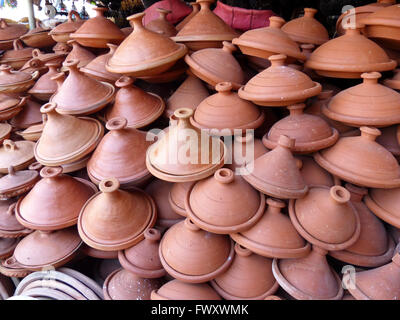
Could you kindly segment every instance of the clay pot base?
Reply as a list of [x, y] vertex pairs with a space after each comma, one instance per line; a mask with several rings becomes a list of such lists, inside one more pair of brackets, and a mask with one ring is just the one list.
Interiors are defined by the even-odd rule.
[[371, 192], [364, 197], [364, 202], [371, 211], [378, 217], [384, 221], [397, 228], [400, 228], [400, 216], [396, 216], [389, 212], [383, 208], [378, 204], [375, 201], [371, 196]]
[[101, 259], [117, 259], [118, 257], [118, 251], [104, 251], [89, 247], [88, 245], [84, 244], [81, 247], [81, 251], [85, 254], [90, 257]]
[[166, 272], [164, 268], [162, 268], [158, 270], [147, 270], [139, 267], [133, 264], [132, 263], [132, 262], [127, 259], [125, 255], [125, 251], [118, 251], [118, 258], [123, 268], [134, 274], [143, 278], [160, 278], [166, 275]]
[[[279, 266], [279, 260], [274, 259], [272, 265], [272, 269], [274, 277], [276, 278], [280, 286], [289, 294], [294, 298], [298, 300], [318, 300], [323, 298], [318, 297], [314, 297], [302, 291], [295, 287], [289, 282], [286, 280], [280, 271]], [[342, 281], [333, 269], [331, 267], [332, 274], [333, 273], [335, 278], [336, 278], [339, 290], [336, 296], [326, 299], [322, 300], [339, 300], [342, 298], [343, 294]]]

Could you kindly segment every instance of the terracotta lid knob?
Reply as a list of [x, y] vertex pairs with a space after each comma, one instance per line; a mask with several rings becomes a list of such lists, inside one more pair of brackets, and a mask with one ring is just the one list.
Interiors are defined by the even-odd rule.
[[381, 73], [377, 72], [367, 72], [369, 73], [364, 73], [360, 76], [363, 78], [363, 83], [375, 84], [378, 83], [378, 79], [381, 78]]
[[317, 96], [319, 100], [326, 100], [332, 98], [333, 94], [333, 90], [324, 90]]
[[222, 50], [229, 53], [235, 52], [237, 49], [235, 45], [230, 42], [226, 41], [223, 41], [223, 46]]
[[251, 251], [237, 243], [236, 242], [234, 249], [237, 255], [244, 257], [250, 256], [252, 253]]
[[144, 28], [142, 21], [142, 20], [145, 15], [145, 13], [144, 12], [140, 12], [132, 15], [128, 17], [127, 18], [127, 19], [133, 28], [133, 32], [135, 32], [135, 30], [142, 29]]
[[6, 138], [3, 142], [3, 146], [4, 148], [7, 152], [11, 152], [17, 150], [18, 148], [14, 141], [7, 139]]
[[345, 187], [350, 193], [351, 197], [351, 201], [357, 201], [357, 202], [361, 201], [364, 196], [368, 193], [368, 190], [365, 188], [356, 186], [352, 184], [346, 182]]
[[56, 166], [58, 167], [43, 167], [40, 172], [40, 176], [43, 178], [54, 178], [61, 175], [63, 171], [63, 168], [60, 166]]
[[145, 239], [146, 239], [152, 242], [156, 242], [160, 240], [161, 238], [161, 233], [158, 229], [152, 228], [145, 230], [144, 235]]
[[118, 179], [114, 178], [109, 178], [101, 181], [99, 185], [99, 188], [101, 192], [108, 193], [114, 192], [118, 190], [120, 186]]
[[43, 66], [43, 62], [38, 58], [32, 58], [28, 63], [29, 67], [32, 68], [41, 68], [39, 67]]
[[67, 44], [72, 45], [72, 47], [78, 47], [79, 46], [77, 41], [73, 39], [70, 40], [69, 41], [68, 39]]
[[8, 27], [8, 26], [7, 22], [3, 19], [1, 19], [0, 22], [0, 28], [3, 29]]
[[326, 256], [328, 253], [328, 251], [318, 246], [314, 245], [312, 247], [312, 251], [316, 253], [317, 253], [322, 256]]
[[280, 28], [285, 24], [285, 20], [282, 18], [277, 16], [273, 16], [269, 18], [270, 25], [269, 26], [273, 28]]
[[57, 87], [58, 88], [60, 88], [62, 85], [65, 79], [65, 73], [63, 72], [61, 72], [59, 73], [54, 76], [50, 78], [51, 80], [56, 81]]
[[121, 76], [115, 83], [116, 87], [117, 87], [121, 88], [130, 86], [134, 83], [135, 79], [131, 77], [127, 76]]
[[341, 186], [332, 186], [330, 190], [330, 195], [333, 200], [338, 203], [341, 204], [347, 203], [350, 199], [350, 192], [343, 187]]
[[12, 69], [12, 67], [8, 65], [4, 64], [0, 65], [0, 72], [5, 73], [6, 73], [10, 74]]
[[190, 2], [189, 4], [194, 8], [192, 9], [196, 9], [196, 7], [198, 11], [199, 5], [197, 2]]
[[69, 11], [68, 16], [68, 22], [73, 22], [74, 20], [71, 18], [74, 17], [75, 19], [75, 21], [79, 21], [83, 20], [80, 17], [78, 12], [74, 10], [70, 10], [72, 11]]
[[15, 174], [15, 170], [13, 166], [10, 165], [8, 168], [8, 174], [10, 175], [14, 175]]
[[157, 8], [156, 10], [160, 13], [160, 17], [162, 18], [166, 18], [167, 15], [173, 12], [170, 10], [169, 10], [162, 8]]
[[301, 159], [295, 158], [296, 163], [296, 167], [300, 170], [302, 169], [303, 165], [303, 161]]
[[107, 43], [108, 48], [110, 49], [109, 54], [112, 54], [110, 55], [114, 54], [115, 50], [117, 49], [118, 45], [113, 44], [109, 43]]
[[312, 53], [313, 50], [315, 49], [315, 45], [311, 44], [301, 44], [300, 46], [303, 52]]
[[43, 167], [43, 165], [42, 164], [38, 162], [33, 162], [35, 163], [30, 164], [28, 168], [29, 170], [33, 170], [38, 171], [42, 169]]
[[294, 147], [295, 143], [295, 139], [293, 139], [285, 135], [281, 135], [278, 140], [278, 145], [285, 148], [290, 149], [292, 149]]
[[50, 103], [47, 103], [42, 106], [41, 105], [40, 112], [43, 113], [47, 114], [50, 113], [56, 113], [55, 108], [56, 110], [57, 104], [53, 102], [48, 102]]
[[231, 82], [219, 82], [215, 87], [216, 91], [218, 91], [220, 93], [230, 93], [233, 87]]
[[286, 203], [284, 201], [272, 198], [267, 198], [266, 202], [268, 206], [268, 211], [274, 213], [280, 213], [282, 209], [286, 207]]
[[298, 103], [300, 104], [295, 104], [287, 107], [287, 108], [289, 111], [291, 116], [298, 115], [304, 114], [303, 113], [303, 111], [306, 106], [304, 103]]
[[372, 141], [375, 141], [377, 137], [381, 135], [381, 131], [379, 129], [372, 127], [368, 127], [364, 126], [360, 128], [361, 133], [361, 137], [364, 137]]
[[106, 122], [106, 127], [107, 129], [112, 131], [115, 130], [121, 130], [127, 127], [128, 122], [126, 118], [122, 117], [115, 117]]
[[108, 11], [108, 9], [104, 7], [97, 7], [92, 9], [95, 10], [96, 14], [96, 17], [104, 17], [104, 13]]
[[313, 18], [318, 11], [317, 9], [311, 8], [304, 8], [304, 16], [308, 18]]
[[11, 216], [15, 214], [15, 212], [16, 202], [12, 203], [8, 208], [7, 211], [7, 215]]
[[68, 60], [63, 63], [63, 66], [69, 69], [70, 73], [72, 71], [78, 70], [78, 66], [80, 62], [78, 59], [70, 59], [72, 60]]
[[283, 54], [279, 54], [277, 55], [273, 55], [268, 58], [268, 59], [271, 63], [271, 66], [275, 67], [276, 66], [285, 66], [285, 61], [287, 58], [287, 56]]
[[199, 0], [195, 1], [200, 5], [200, 10], [210, 10], [210, 7], [213, 2], [214, 4], [214, 0]]
[[188, 218], [186, 218], [184, 223], [186, 228], [187, 228], [192, 231], [200, 231], [201, 229], [197, 226]]
[[214, 179], [215, 178], [217, 182], [224, 184], [228, 184], [234, 181], [234, 175], [233, 171], [227, 168], [224, 168], [217, 170], [214, 175]]
[[20, 39], [17, 39], [13, 41], [13, 46], [14, 50], [22, 50], [24, 48]]
[[175, 109], [174, 115], [177, 119], [181, 120], [182, 119], [188, 119], [193, 116], [193, 110], [189, 108], [180, 108], [176, 110]]

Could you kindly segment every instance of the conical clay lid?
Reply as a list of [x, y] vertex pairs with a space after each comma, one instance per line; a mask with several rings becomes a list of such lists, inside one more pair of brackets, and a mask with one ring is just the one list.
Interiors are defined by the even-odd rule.
[[30, 190], [35, 184], [39, 179], [39, 175], [37, 171], [33, 170], [25, 170], [15, 171], [13, 166], [8, 167], [8, 174], [0, 178], [0, 198], [3, 199], [11, 198], [26, 192]]
[[399, 199], [400, 195], [400, 188], [395, 188], [393, 189], [370, 189], [368, 195], [364, 198], [364, 202], [373, 213], [381, 219], [393, 226], [400, 229], [400, 203]]
[[4, 19], [0, 19], [0, 41], [11, 40], [18, 38], [28, 32], [29, 30], [25, 25], [21, 24], [8, 24]]
[[[38, 79], [34, 85], [28, 92], [38, 99], [42, 101], [48, 101], [52, 95], [57, 91], [57, 84], [54, 80], [50, 79], [58, 74], [58, 69], [60, 65], [57, 63], [46, 63], [46, 67], [48, 67], [49, 71], [43, 75]], [[37, 113], [40, 114], [40, 112]]]
[[321, 185], [331, 187], [337, 183], [337, 179], [324, 169], [318, 165], [315, 161], [312, 156], [298, 156], [295, 158], [299, 159], [299, 165], [301, 161], [301, 166], [300, 171], [305, 182], [309, 186], [317, 185]]
[[3, 141], [3, 144], [0, 148], [0, 173], [8, 173], [8, 168], [12, 165], [16, 171], [21, 170], [26, 168], [33, 162], [35, 157], [33, 151], [34, 146], [35, 148], [35, 143], [30, 141], [20, 140], [22, 141], [14, 141], [7, 139]]
[[159, 8], [155, 9], [159, 12], [160, 16], [160, 17], [149, 22], [145, 25], [146, 28], [150, 30], [164, 35], [168, 37], [173, 37], [177, 34], [177, 30], [175, 29], [174, 25], [167, 20], [166, 16], [172, 12], [172, 11], [161, 8]]
[[185, 217], [187, 216], [187, 212], [185, 206], [185, 200], [189, 194], [189, 190], [190, 190], [192, 186], [192, 182], [184, 182], [182, 183], [174, 183], [171, 188], [169, 194], [169, 202], [171, 207], [174, 211], [175, 212], [181, 216]]
[[196, 284], [183, 282], [176, 279], [166, 282], [162, 287], [155, 291], [151, 292], [151, 300], [221, 300], [218, 294], [213, 290], [211, 286], [206, 283], [200, 283]]
[[72, 33], [79, 29], [82, 24], [86, 22], [86, 21], [81, 19], [79, 15], [79, 13], [74, 10], [72, 10], [68, 12], [68, 20], [65, 22], [60, 24], [54, 28], [50, 31], [50, 35], [55, 34]]
[[200, 4], [196, 2], [192, 2], [188, 3], [192, 6], [192, 12], [188, 15], [180, 22], [176, 25], [176, 30], [179, 31], [198, 13], [200, 9]]
[[[78, 68], [80, 68], [84, 67], [97, 57], [90, 51], [81, 46], [76, 40], [69, 40], [67, 43], [72, 46], [72, 50], [70, 51], [65, 59], [65, 61], [75, 60], [79, 60]], [[67, 69], [66, 67], [63, 67], [62, 70]]]

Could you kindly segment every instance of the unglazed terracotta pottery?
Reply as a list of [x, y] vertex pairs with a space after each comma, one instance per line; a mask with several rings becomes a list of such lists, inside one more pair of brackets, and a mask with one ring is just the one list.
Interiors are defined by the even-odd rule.
[[16, 171], [26, 169], [34, 160], [34, 156], [33, 151], [35, 144], [30, 141], [14, 141], [7, 139], [3, 141], [3, 144], [0, 148], [0, 173], [7, 174], [9, 166], [13, 166]]
[[381, 75], [379, 72], [362, 73], [363, 83], [342, 91], [333, 97], [328, 104], [322, 107], [322, 112], [329, 118], [343, 123], [347, 125], [359, 127], [364, 125], [377, 127], [382, 126], [387, 126], [400, 123], [400, 94], [393, 90], [377, 82]]
[[106, 123], [106, 127], [109, 131], [102, 139], [88, 162], [87, 167], [88, 174], [90, 178], [94, 183], [99, 184], [101, 180], [111, 177], [115, 177], [119, 182], [122, 188], [127, 188], [139, 185], [148, 180], [151, 176], [146, 167], [145, 161], [147, 148], [154, 142], [147, 139], [148, 133], [127, 127], [127, 120], [121, 117], [117, 117], [110, 120]]
[[340, 184], [340, 181], [325, 170], [316, 163], [312, 156], [297, 156], [296, 158], [300, 160], [299, 163], [301, 162], [300, 172], [305, 182], [308, 186], [317, 185], [321, 185], [331, 187], [336, 184]]
[[24, 66], [25, 63], [32, 58], [32, 52], [33, 48], [29, 47], [23, 47], [22, 42], [19, 40], [14, 40], [13, 45], [13, 50], [9, 50], [4, 53], [0, 58], [0, 64], [5, 64], [9, 65], [13, 68], [15, 69], [19, 69]]
[[206, 98], [196, 108], [191, 122], [195, 126], [201, 129], [218, 129], [217, 134], [228, 135], [238, 134], [238, 131], [243, 131], [247, 129], [255, 129], [263, 124], [265, 116], [263, 112], [259, 110], [257, 106], [247, 101], [241, 99], [236, 92], [232, 91], [233, 87], [232, 83], [228, 82], [222, 82], [217, 84], [215, 88], [217, 93]]
[[341, 280], [334, 270], [330, 267], [326, 259], [327, 250], [322, 249], [314, 246], [309, 255], [303, 258], [293, 259], [286, 259], [280, 260], [274, 259], [272, 269], [275, 278], [281, 287], [294, 298], [298, 300], [340, 300], [343, 295], [343, 290]]
[[200, 6], [199, 12], [192, 17], [177, 34], [176, 36], [172, 38], [174, 41], [184, 43], [190, 50], [194, 51], [209, 48], [220, 48], [222, 41], [230, 41], [237, 36], [237, 33], [220, 18], [211, 11], [210, 7], [214, 0], [200, 0], [196, 1]]
[[31, 170], [25, 170], [15, 171], [11, 165], [8, 169], [8, 174], [0, 178], [0, 199], [3, 200], [15, 197], [21, 194], [25, 193], [31, 189], [32, 189], [39, 179], [39, 175], [37, 171]]
[[168, 282], [162, 286], [157, 290], [152, 291], [151, 296], [151, 300], [221, 300], [218, 294], [214, 291], [212, 287], [206, 283], [186, 283], [175, 279]]
[[108, 11], [108, 9], [103, 7], [92, 8], [96, 11], [96, 16], [84, 22], [74, 33], [70, 34], [71, 38], [78, 41], [82, 46], [98, 48], [107, 48], [107, 43], [120, 44], [125, 37], [124, 33], [110, 20], [104, 17], [104, 13]]
[[15, 204], [14, 199], [6, 200], [3, 199], [0, 203], [0, 236], [3, 238], [17, 238], [25, 236], [32, 232], [32, 230], [26, 228], [17, 221], [15, 214]]
[[122, 266], [128, 271], [138, 276], [145, 278], [158, 278], [163, 277], [166, 273], [162, 266], [159, 256], [159, 242], [161, 238], [161, 232], [156, 229], [152, 228], [145, 231], [144, 236], [144, 240], [133, 246], [118, 253], [118, 258]]
[[16, 209], [16, 213], [18, 221], [27, 228], [38, 230], [56, 230], [65, 228], [76, 224], [80, 212], [84, 204], [97, 190], [95, 186], [86, 180], [69, 176], [62, 173], [62, 167], [43, 167], [40, 172], [41, 179], [26, 196], [19, 198]]
[[364, 198], [364, 202], [373, 213], [381, 219], [393, 226], [400, 229], [400, 217], [399, 210], [400, 204], [399, 200], [400, 192], [400, 188], [395, 188], [393, 189], [370, 189], [369, 194]]
[[[70, 71], [67, 77], [55, 94], [51, 97], [50, 102], [53, 102], [57, 104], [57, 112], [64, 114], [85, 115], [94, 113], [100, 110], [113, 100], [115, 92], [115, 88], [110, 84], [106, 82], [100, 82], [85, 75], [85, 74], [78, 70], [79, 60], [68, 60], [62, 64]], [[70, 99], [72, 95], [75, 99]]]
[[397, 63], [389, 58], [384, 50], [378, 45], [361, 34], [359, 26], [348, 26], [345, 35], [338, 37], [327, 42], [315, 50], [305, 64], [305, 67], [315, 70], [320, 75], [325, 77], [342, 78], [360, 78], [362, 73], [375, 71], [378, 72], [392, 70], [396, 67]]
[[21, 24], [8, 24], [4, 19], [0, 19], [0, 49], [3, 50], [7, 50], [12, 49], [13, 45], [13, 40], [17, 39], [21, 36], [27, 33], [29, 30], [25, 25]]
[[91, 197], [82, 208], [78, 221], [78, 230], [81, 237], [86, 244], [99, 250], [108, 251], [122, 250], [136, 244], [144, 238], [144, 232], [155, 224], [156, 216], [156, 210], [154, 202], [147, 194], [138, 189], [128, 192], [119, 189], [119, 183], [117, 179], [113, 178], [109, 178], [101, 181], [99, 185], [100, 191]]
[[280, 211], [286, 206], [284, 201], [271, 198], [267, 198], [267, 203], [268, 207], [265, 211], [261, 219], [253, 226], [247, 230], [237, 233], [233, 233], [229, 236], [236, 242], [261, 256], [275, 258], [301, 258], [309, 254], [311, 248], [309, 244], [301, 237], [293, 226], [288, 216]]
[[195, 283], [199, 283], [206, 282], [217, 277], [222, 274], [228, 269], [232, 262], [234, 254], [234, 248], [233, 243], [228, 236], [214, 234], [202, 230], [195, 225], [188, 219], [178, 223], [167, 230], [161, 241], [159, 251], [161, 262], [165, 270], [176, 279], [184, 282]]
[[272, 149], [276, 146], [278, 140], [281, 135], [286, 135], [295, 140], [295, 147], [291, 150], [295, 153], [312, 153], [331, 146], [336, 143], [339, 135], [336, 129], [330, 127], [326, 121], [320, 117], [303, 113], [306, 104], [300, 104], [292, 105], [287, 107], [290, 113], [288, 116], [275, 123], [263, 138], [263, 143], [267, 148]]
[[185, 206], [185, 200], [187, 197], [192, 186], [192, 182], [185, 182], [181, 183], [174, 183], [171, 188], [169, 194], [169, 203], [174, 212], [182, 216], [186, 218], [187, 214]]
[[296, 160], [293, 156], [291, 150], [295, 144], [295, 140], [283, 135], [278, 139], [278, 145], [271, 151], [263, 155], [246, 165], [247, 174], [242, 177], [259, 191], [270, 196], [281, 199], [302, 198], [307, 192], [308, 188], [302, 177]]
[[75, 32], [75, 31], [79, 29], [82, 24], [85, 23], [85, 20], [82, 20], [77, 12], [73, 10], [71, 10], [68, 14], [68, 20], [52, 29], [49, 33], [51, 35], [53, 39], [59, 43], [68, 43], [66, 42], [70, 40], [70, 34]]
[[396, 157], [397, 160], [400, 155], [400, 144], [398, 143], [397, 136], [397, 125], [393, 125], [393, 126], [382, 128], [380, 129], [381, 133], [381, 135], [377, 137], [376, 141], [383, 146], [389, 151]]
[[38, 79], [34, 85], [28, 92], [30, 94], [34, 97], [41, 101], [49, 101], [50, 97], [57, 91], [57, 83], [53, 80], [51, 78], [58, 74], [58, 70], [60, 66], [58, 63], [46, 63], [46, 67], [48, 67], [49, 71], [43, 75]]
[[188, 15], [180, 22], [176, 25], [176, 30], [179, 31], [198, 13], [200, 9], [200, 4], [196, 2], [192, 2], [188, 3], [192, 6], [192, 12]]
[[45, 122], [42, 123], [33, 125], [32, 125], [27, 128], [24, 130], [20, 131], [16, 131], [15, 133], [20, 136], [24, 139], [26, 140], [35, 142], [39, 140], [41, 136]]
[[29, 30], [29, 32], [19, 38], [27, 45], [27, 46], [37, 48], [42, 48], [51, 47], [55, 45], [56, 43], [49, 34], [50, 28], [43, 28], [43, 27], [42, 23], [37, 20], [36, 21], [36, 28]]
[[[151, 174], [163, 180], [174, 182], [183, 182], [199, 180], [209, 176], [222, 166], [226, 149], [223, 142], [218, 137], [212, 137], [191, 125], [190, 120], [193, 114], [193, 110], [188, 108], [182, 108], [175, 111], [174, 116], [177, 120], [172, 120], [169, 129], [158, 141], [148, 148], [146, 155], [146, 165]], [[182, 154], [183, 150], [187, 153], [184, 157]], [[182, 139], [185, 137], [189, 137], [190, 134], [190, 139]], [[207, 145], [204, 141], [208, 141]]]
[[81, 252], [90, 257], [101, 259], [104, 261], [107, 260], [117, 260], [116, 267], [117, 268], [121, 267], [118, 261], [118, 251], [104, 251], [93, 248], [89, 246], [84, 243], [81, 247]]
[[242, 99], [249, 100], [258, 105], [265, 106], [286, 106], [302, 102], [308, 98], [317, 95], [321, 92], [322, 88], [320, 84], [311, 80], [306, 74], [285, 65], [286, 55], [273, 55], [268, 58], [271, 62], [271, 66], [255, 76], [247, 82], [247, 84], [239, 89], [238, 94]]
[[150, 30], [164, 35], [168, 37], [173, 37], [177, 34], [177, 30], [175, 29], [174, 25], [167, 20], [166, 16], [172, 12], [172, 11], [161, 8], [159, 8], [155, 9], [159, 12], [160, 16], [159, 18], [152, 20], [145, 25], [146, 28]]
[[[66, 61], [75, 60], [79, 60], [78, 68], [80, 68], [84, 67], [97, 57], [90, 51], [81, 46], [76, 40], [69, 40], [67, 43], [72, 46], [72, 49], [68, 54], [65, 59]], [[67, 71], [68, 69], [69, 68], [63, 66], [61, 71]]]
[[11, 66], [2, 64], [4, 65], [0, 65], [0, 93], [19, 93], [24, 92], [34, 85], [34, 81], [38, 78], [39, 72], [37, 71], [32, 74], [28, 74], [23, 72], [14, 71]]
[[192, 73], [202, 80], [212, 86], [216, 86], [220, 82], [231, 82], [232, 86], [235, 90], [239, 89], [245, 82], [245, 75], [240, 65], [232, 54], [237, 48], [232, 44], [224, 40], [222, 48], [208, 48], [197, 51], [185, 57], [185, 61], [189, 66]]
[[161, 97], [153, 93], [147, 92], [134, 85], [134, 79], [130, 77], [124, 76], [115, 81], [115, 87], [121, 88], [117, 92], [114, 103], [106, 112], [105, 116], [106, 120], [109, 120], [116, 117], [124, 117], [128, 121], [127, 126], [131, 128], [141, 128], [146, 126], [153, 122], [162, 115], [165, 107], [165, 103]]
[[166, 71], [157, 75], [143, 76], [137, 77], [140, 79], [145, 81], [149, 83], [153, 83], [157, 84], [168, 83], [175, 81], [180, 80], [184, 77], [185, 72], [189, 69], [188, 68], [187, 64], [184, 62], [184, 58], [180, 58], [172, 67]]
[[177, 44], [167, 37], [146, 29], [142, 23], [142, 18], [146, 14], [142, 12], [133, 15], [127, 18], [131, 23], [135, 30], [126, 38], [116, 50], [112, 57], [106, 63], [106, 70], [113, 73], [118, 73], [136, 77], [141, 76], [147, 76], [159, 74], [168, 70], [181, 58], [186, 54], [187, 48], [182, 44]]
[[392, 154], [374, 140], [381, 134], [378, 129], [370, 127], [361, 127], [361, 136], [340, 138], [335, 145], [327, 149], [318, 152], [313, 156], [317, 163], [332, 174], [344, 180], [359, 186], [375, 188], [394, 188], [400, 186], [400, 171], [398, 162]]
[[9, 138], [10, 137], [11, 129], [12, 131], [12, 126], [6, 122], [2, 123], [0, 123], [0, 143], [3, 143], [4, 140]]
[[232, 43], [238, 46], [244, 54], [266, 59], [272, 55], [283, 54], [289, 57], [292, 61], [299, 60], [306, 61], [306, 56], [300, 50], [298, 44], [289, 37], [281, 28], [286, 21], [280, 17], [273, 16], [269, 18], [270, 23], [269, 27], [259, 28], [244, 32], [240, 37], [233, 39]]
[[91, 118], [79, 118], [69, 115], [64, 115], [60, 114], [55, 110], [57, 106], [55, 103], [49, 103], [41, 106], [41, 112], [47, 114], [48, 119], [45, 125], [40, 139], [35, 147], [35, 156], [37, 160], [44, 165], [55, 166], [74, 162], [83, 158], [93, 151], [104, 134], [104, 129], [98, 120]]
[[394, 75], [392, 78], [388, 79], [387, 79], [383, 81], [384, 85], [388, 87], [396, 90], [400, 90], [400, 69], [398, 68], [394, 70]]

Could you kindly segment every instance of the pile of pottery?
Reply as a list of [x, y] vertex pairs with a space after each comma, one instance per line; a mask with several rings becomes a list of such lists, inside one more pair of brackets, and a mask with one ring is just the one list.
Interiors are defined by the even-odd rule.
[[237, 33], [209, 9], [214, 0], [198, 0], [191, 15], [175, 26], [166, 19], [170, 11], [159, 8], [160, 17], [143, 25], [144, 12], [127, 17], [133, 32], [125, 33], [104, 16], [105, 8], [96, 8], [96, 16], [84, 22], [72, 11], [67, 20], [49, 32], [41, 26], [27, 33], [18, 26], [7, 26], [0, 21], [0, 45], [8, 46], [0, 70], [0, 271], [5, 277], [1, 297], [7, 298], [7, 277], [22, 278], [12, 299], [136, 300], [301, 299], [397, 299], [400, 295], [400, 213], [400, 92], [400, 74], [396, 68], [400, 51], [398, 33], [398, 6], [377, 5], [358, 23], [351, 24], [345, 14], [341, 25], [344, 34], [331, 40], [323, 25], [315, 19], [316, 9], [306, 8], [302, 17], [286, 22], [281, 17], [270, 17], [270, 26]]

